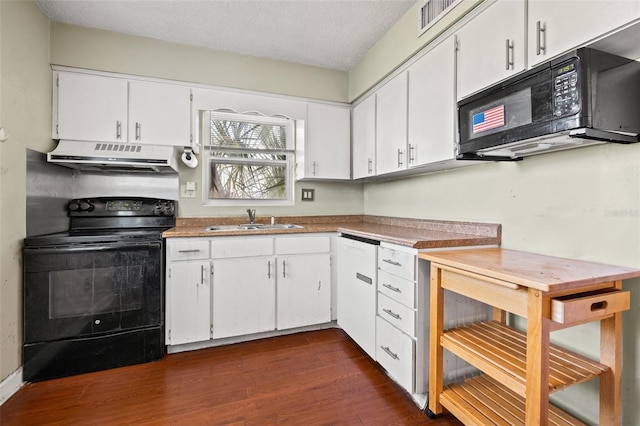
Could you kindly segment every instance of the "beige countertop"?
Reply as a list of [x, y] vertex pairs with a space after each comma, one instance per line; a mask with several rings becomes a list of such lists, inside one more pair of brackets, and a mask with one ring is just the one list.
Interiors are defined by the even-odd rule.
[[[213, 225], [235, 225], [247, 222], [245, 217], [211, 218], [178, 218], [175, 227], [163, 232], [164, 238], [186, 237], [210, 237], [227, 236], [338, 232], [419, 249], [485, 245], [501, 245], [501, 225], [497, 224], [429, 220], [361, 215], [342, 215], [340, 216], [301, 216], [277, 217], [275, 222], [280, 224], [289, 223], [305, 226], [300, 229], [274, 229], [207, 231], [207, 227]], [[269, 224], [270, 217], [258, 217], [256, 223]]]

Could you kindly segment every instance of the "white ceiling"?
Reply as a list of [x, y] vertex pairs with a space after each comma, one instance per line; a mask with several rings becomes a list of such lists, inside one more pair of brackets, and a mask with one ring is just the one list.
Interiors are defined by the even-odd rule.
[[82, 26], [148, 37], [173, 42], [347, 71], [351, 69], [398, 19], [414, 4], [416, 0], [35, 0], [36, 5], [50, 20]]

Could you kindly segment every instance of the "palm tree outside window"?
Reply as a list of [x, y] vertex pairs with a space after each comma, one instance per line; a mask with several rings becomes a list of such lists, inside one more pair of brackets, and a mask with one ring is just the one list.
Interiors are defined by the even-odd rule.
[[288, 118], [214, 111], [201, 111], [201, 133], [205, 152], [204, 181], [207, 186], [204, 204], [217, 205], [263, 205], [268, 204], [293, 205], [293, 188], [292, 165], [294, 161], [294, 137], [295, 121]]

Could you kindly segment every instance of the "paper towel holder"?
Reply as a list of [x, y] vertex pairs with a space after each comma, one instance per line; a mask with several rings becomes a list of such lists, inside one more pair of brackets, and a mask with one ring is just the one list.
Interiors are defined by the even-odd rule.
[[191, 147], [185, 147], [183, 153], [181, 157], [182, 162], [188, 167], [191, 168], [196, 168], [198, 164], [198, 161], [196, 156]]

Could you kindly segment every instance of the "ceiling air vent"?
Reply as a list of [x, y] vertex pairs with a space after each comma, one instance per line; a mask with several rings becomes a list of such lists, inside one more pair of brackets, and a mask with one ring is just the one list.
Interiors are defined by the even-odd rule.
[[421, 35], [451, 10], [455, 5], [462, 0], [426, 0], [423, 4], [419, 11], [420, 15], [419, 24], [419, 36]]

